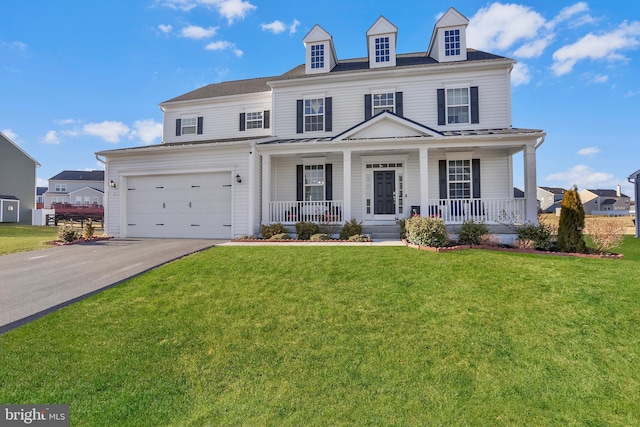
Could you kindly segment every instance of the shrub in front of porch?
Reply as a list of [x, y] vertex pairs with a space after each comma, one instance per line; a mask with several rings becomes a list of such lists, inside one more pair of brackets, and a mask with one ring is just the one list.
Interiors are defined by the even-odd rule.
[[362, 233], [362, 224], [354, 218], [350, 219], [352, 220], [346, 222], [343, 227], [340, 233], [340, 240], [349, 240], [350, 236], [361, 235]]
[[311, 222], [299, 222], [295, 225], [297, 237], [298, 240], [310, 240], [311, 236], [320, 233], [320, 228], [318, 224]]
[[483, 236], [489, 234], [489, 228], [484, 223], [480, 222], [475, 222], [472, 220], [466, 220], [462, 225], [459, 231], [458, 243], [464, 245], [481, 245], [483, 242]]
[[280, 223], [276, 223], [272, 224], [264, 224], [260, 226], [260, 232], [261, 236], [265, 239], [269, 239], [278, 234], [286, 234], [287, 232], [286, 228]]
[[405, 226], [406, 240], [410, 243], [421, 246], [440, 247], [448, 246], [449, 240], [447, 231], [443, 218], [431, 217], [414, 216], [405, 220]]

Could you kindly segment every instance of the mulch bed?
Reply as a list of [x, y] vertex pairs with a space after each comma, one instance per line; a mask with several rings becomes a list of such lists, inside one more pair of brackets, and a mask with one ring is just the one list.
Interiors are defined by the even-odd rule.
[[88, 239], [82, 238], [75, 240], [71, 242], [65, 242], [60, 240], [56, 240], [47, 242], [45, 243], [54, 246], [63, 246], [76, 244], [96, 241], [107, 240], [113, 238], [110, 236], [95, 236], [93, 237]]
[[506, 247], [482, 245], [458, 245], [439, 248], [412, 244], [403, 239], [403, 243], [407, 246], [412, 248], [434, 252], [446, 252], [462, 250], [475, 249], [520, 253], [535, 254], [558, 256], [588, 258], [615, 259], [621, 259], [625, 255], [614, 253], [603, 253], [599, 254], [591, 253], [587, 254], [577, 253], [571, 253], [547, 251], [543, 251], [532, 249], [526, 249], [510, 247]]

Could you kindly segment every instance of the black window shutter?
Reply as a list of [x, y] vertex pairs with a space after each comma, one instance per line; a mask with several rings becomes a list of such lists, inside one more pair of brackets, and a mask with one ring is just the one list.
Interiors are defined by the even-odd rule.
[[304, 172], [303, 165], [297, 165], [296, 176], [296, 200], [299, 201], [303, 201], [304, 199]]
[[197, 134], [203, 134], [203, 117], [198, 117], [197, 120]]
[[479, 111], [478, 92], [478, 88], [479, 87], [475, 86], [470, 88], [471, 114], [471, 123], [479, 123]]
[[270, 110], [265, 110], [263, 113], [263, 128], [267, 129], [270, 128]]
[[480, 175], [480, 159], [472, 159], [472, 198], [481, 198]]
[[445, 89], [437, 89], [437, 99], [438, 121], [438, 125], [446, 125], [446, 116], [445, 93]]
[[325, 200], [332, 200], [332, 164], [325, 164]]
[[326, 97], [328, 98], [325, 98], [325, 131], [330, 132], [332, 131], [332, 98], [330, 97]]
[[244, 113], [240, 113], [239, 116], [239, 131], [245, 131], [246, 129], [246, 114]]
[[447, 167], [446, 160], [439, 160], [439, 199], [448, 199], [447, 192]]
[[371, 119], [372, 115], [372, 95], [370, 94], [365, 94], [364, 97], [364, 115], [365, 121]]
[[399, 116], [403, 116], [403, 92], [396, 92], [395, 95], [396, 99], [395, 100], [395, 114]]
[[297, 100], [296, 124], [297, 127], [296, 132], [299, 133], [303, 133], [304, 131], [304, 101], [302, 100]]
[[176, 120], [176, 136], [181, 136], [181, 119], [179, 118], [177, 119]]

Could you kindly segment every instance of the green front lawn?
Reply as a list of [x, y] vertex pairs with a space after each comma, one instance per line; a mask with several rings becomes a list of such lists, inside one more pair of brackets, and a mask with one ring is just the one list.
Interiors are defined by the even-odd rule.
[[626, 256], [621, 261], [493, 252], [474, 250], [438, 254], [401, 247], [215, 247], [171, 263], [4, 335], [0, 337], [0, 403], [70, 403], [72, 425], [151, 426], [258, 425], [535, 426], [637, 426], [640, 419], [640, 315], [640, 240], [627, 237], [621, 250]]
[[10, 253], [28, 251], [49, 247], [46, 243], [57, 239], [58, 227], [20, 225], [4, 223], [0, 225], [0, 255], [4, 255]]

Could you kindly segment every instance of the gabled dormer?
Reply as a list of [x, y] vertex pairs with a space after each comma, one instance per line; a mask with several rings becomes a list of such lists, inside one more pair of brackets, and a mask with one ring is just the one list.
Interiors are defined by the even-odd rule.
[[396, 51], [398, 28], [381, 15], [367, 32], [367, 43], [369, 63], [369, 68], [374, 68], [391, 67], [396, 65]]
[[469, 20], [452, 7], [436, 22], [427, 54], [429, 56], [441, 63], [444, 62], [463, 61], [467, 59], [466, 31]]
[[338, 63], [332, 36], [321, 27], [319, 25], [315, 25], [303, 40], [306, 50], [306, 74], [329, 73]]

